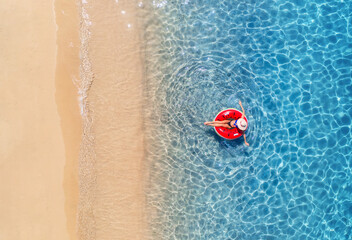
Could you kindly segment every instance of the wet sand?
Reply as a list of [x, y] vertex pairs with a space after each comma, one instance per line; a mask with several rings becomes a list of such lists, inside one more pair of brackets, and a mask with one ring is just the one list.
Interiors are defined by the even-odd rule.
[[55, 96], [58, 112], [60, 117], [60, 121], [65, 147], [65, 161], [63, 185], [64, 189], [65, 199], [66, 226], [70, 236], [70, 240], [74, 240], [78, 239], [77, 230], [77, 208], [79, 191], [78, 184], [78, 161], [82, 135], [82, 120], [79, 109], [78, 100], [78, 88], [77, 83], [80, 77], [79, 72], [80, 60], [79, 56], [80, 46], [79, 31], [80, 25], [80, 21], [78, 4], [74, 1], [56, 0], [54, 4], [57, 29], [56, 39], [57, 47], [57, 56], [55, 75], [55, 83], [56, 91]]
[[86, 87], [87, 95], [86, 103], [87, 108], [86, 117], [83, 122], [85, 130], [79, 168], [80, 195], [78, 208], [79, 220], [79, 237], [84, 240], [105, 239], [147, 239], [145, 208], [144, 180], [146, 175], [144, 165], [144, 137], [142, 111], [143, 62], [140, 35], [137, 18], [138, 1], [118, 1], [102, 0], [100, 1], [90, 1], [82, 4], [84, 25], [82, 31], [81, 41], [84, 43], [81, 55], [85, 64], [81, 74], [83, 83]]
[[[73, 44], [68, 46], [73, 50], [67, 55], [63, 49], [67, 47], [67, 43], [58, 37], [55, 16], [54, 1], [34, 0], [17, 0], [13, 1], [1, 1], [0, 16], [0, 66], [1, 70], [0, 75], [0, 174], [0, 235], [2, 239], [16, 240], [23, 239], [76, 239], [77, 174], [78, 153], [81, 135], [81, 128], [76, 89], [72, 82], [72, 77], [78, 77], [78, 29], [71, 31], [65, 38]], [[73, 11], [67, 14], [74, 14], [74, 4], [65, 8]], [[69, 20], [72, 25], [76, 24], [74, 20]], [[58, 21], [59, 26], [65, 23]], [[63, 6], [57, 5], [60, 10]]]

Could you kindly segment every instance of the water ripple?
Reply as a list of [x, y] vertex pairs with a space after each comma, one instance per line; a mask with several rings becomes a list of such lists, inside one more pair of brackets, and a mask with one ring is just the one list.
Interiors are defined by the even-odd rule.
[[[152, 228], [157, 239], [351, 239], [352, 180], [351, 161], [351, 125], [352, 113], [351, 48], [352, 40], [346, 29], [350, 29], [349, 18], [349, 3], [338, 1], [276, 1], [266, 0], [256, 4], [245, 1], [179, 1], [173, 0], [161, 8], [155, 8], [153, 26], [146, 25], [156, 37], [152, 44], [147, 43], [148, 68], [146, 82], [147, 102], [146, 107], [148, 148], [151, 175], [148, 202], [150, 207], [156, 209], [158, 214], [152, 218]], [[242, 138], [232, 141], [225, 140], [217, 136], [213, 129], [203, 125], [204, 121], [212, 120], [220, 110], [228, 108], [239, 108], [238, 100], [243, 102], [249, 122], [247, 134], [250, 147], [244, 146]]]

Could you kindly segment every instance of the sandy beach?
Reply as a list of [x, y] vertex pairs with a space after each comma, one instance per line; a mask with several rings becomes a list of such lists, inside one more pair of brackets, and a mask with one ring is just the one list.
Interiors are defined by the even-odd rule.
[[[93, 2], [89, 4], [63, 1], [29, 1], [18, 0], [9, 2], [2, 1], [0, 13], [0, 48], [2, 52], [0, 59], [0, 66], [3, 70], [0, 74], [0, 157], [0, 192], [1, 196], [0, 209], [0, 237], [4, 239], [56, 239], [60, 240], [91, 239], [146, 239], [146, 230], [144, 184], [143, 141], [142, 100], [143, 61], [140, 49], [141, 44], [136, 11], [137, 3], [126, 1], [105, 1]], [[88, 88], [84, 89], [84, 82], [87, 76], [91, 77]], [[132, 126], [129, 122], [131, 118], [135, 119]], [[87, 38], [82, 38], [89, 31]]]
[[54, 7], [54, 1], [31, 0], [27, 1], [16, 0], [11, 2], [1, 1], [0, 20], [0, 47], [2, 54], [0, 58], [0, 66], [2, 70], [0, 74], [0, 177], [0, 193], [1, 197], [0, 206], [0, 235], [2, 239], [59, 239], [76, 239], [76, 214], [78, 194], [77, 162], [81, 135], [81, 119], [79, 115], [77, 96], [77, 90], [72, 81], [73, 78], [79, 78], [79, 55], [78, 28], [79, 18], [75, 4], [65, 5], [56, 2]]

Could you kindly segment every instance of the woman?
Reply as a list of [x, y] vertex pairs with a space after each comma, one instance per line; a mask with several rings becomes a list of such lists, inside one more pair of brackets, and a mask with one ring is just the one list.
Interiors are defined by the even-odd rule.
[[237, 127], [240, 132], [243, 132], [244, 140], [245, 143], [248, 147], [249, 145], [246, 140], [246, 136], [244, 133], [248, 126], [247, 123], [244, 118], [245, 116], [245, 112], [241, 102], [240, 100], [239, 103], [242, 109], [242, 116], [238, 119], [237, 120], [233, 119], [229, 119], [221, 121], [219, 121], [205, 122], [204, 124], [208, 126], [221, 127], [222, 127], [230, 129]]

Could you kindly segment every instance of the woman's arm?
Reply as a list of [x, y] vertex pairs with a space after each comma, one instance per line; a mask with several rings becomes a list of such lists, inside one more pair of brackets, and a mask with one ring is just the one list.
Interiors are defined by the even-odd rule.
[[242, 103], [239, 99], [239, 105], [240, 105], [242, 109], [243, 115], [245, 115], [245, 111], [242, 105]]
[[243, 133], [245, 145], [249, 146], [248, 142], [246, 140], [246, 135], [244, 134]]

